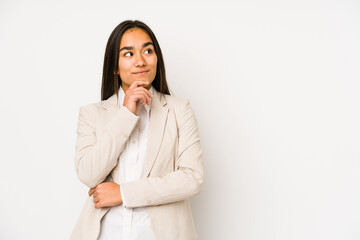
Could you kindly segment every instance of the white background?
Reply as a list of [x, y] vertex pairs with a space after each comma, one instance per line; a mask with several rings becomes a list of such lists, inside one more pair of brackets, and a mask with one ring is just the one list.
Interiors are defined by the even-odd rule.
[[174, 95], [189, 98], [197, 117], [204, 151], [205, 180], [201, 194], [190, 199], [200, 240], [238, 239], [245, 240], [320, 240], [347, 240], [360, 239], [360, 115], [359, 111], [360, 95], [360, 1], [249, 1], [230, 3], [185, 1], [181, 3], [138, 1], [30, 1], [1, 0], [0, 5], [0, 194], [0, 239], [67, 239], [82, 209], [88, 189], [77, 179], [73, 160], [75, 147], [78, 110], [80, 106], [99, 101], [104, 50], [111, 31], [123, 20], [137, 19], [145, 22], [153, 29], [163, 50], [169, 85]]

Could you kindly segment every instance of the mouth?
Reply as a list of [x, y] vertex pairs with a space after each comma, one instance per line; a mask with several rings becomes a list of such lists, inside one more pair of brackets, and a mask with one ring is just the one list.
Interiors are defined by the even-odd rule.
[[149, 70], [146, 71], [136, 72], [132, 74], [139, 75], [143, 75], [149, 72]]

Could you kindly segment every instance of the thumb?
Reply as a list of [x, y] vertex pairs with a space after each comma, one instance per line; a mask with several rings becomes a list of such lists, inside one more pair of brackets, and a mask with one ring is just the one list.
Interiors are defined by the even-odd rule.
[[94, 193], [95, 189], [96, 188], [91, 188], [88, 192], [89, 196], [90, 196]]

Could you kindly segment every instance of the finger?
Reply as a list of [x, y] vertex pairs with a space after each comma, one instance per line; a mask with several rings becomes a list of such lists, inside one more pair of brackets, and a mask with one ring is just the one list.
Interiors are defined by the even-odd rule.
[[126, 93], [127, 95], [138, 94], [143, 93], [141, 94], [146, 94], [147, 96], [147, 98], [149, 98], [147, 102], [145, 103], [148, 103], [150, 106], [150, 98], [153, 98], [153, 95], [151, 94], [149, 90], [143, 87], [136, 87], [132, 89], [128, 89], [127, 93]]
[[89, 196], [90, 196], [94, 193], [95, 189], [96, 188], [91, 188], [88, 192]]
[[146, 86], [150, 84], [149, 83], [148, 81], [139, 80], [135, 80], [130, 86], [129, 89], [133, 89], [139, 86], [144, 85]]
[[146, 99], [146, 101], [142, 101], [145, 103], [149, 105], [150, 105], [150, 98], [152, 98], [153, 97], [150, 92], [147, 89], [143, 88], [139, 89], [141, 88], [135, 90], [134, 88], [134, 93], [136, 93], [136, 94], [144, 96]]
[[141, 98], [142, 100], [141, 94], [132, 94], [130, 97], [130, 101], [133, 102], [138, 102]]
[[146, 94], [148, 98], [152, 98], [153, 96], [148, 89], [141, 87], [137, 88], [140, 89], [138, 90]]
[[137, 93], [138, 99], [141, 100], [140, 103], [141, 104], [145, 105], [147, 102], [147, 97], [145, 93], [141, 91]]
[[146, 106], [144, 105], [148, 103], [148, 98], [144, 93], [140, 95], [142, 96], [141, 97], [143, 106]]
[[104, 205], [103, 201], [102, 201], [98, 198], [97, 197], [95, 203], [94, 201], [95, 205], [95, 208], [99, 208], [104, 207]]
[[96, 191], [94, 191], [93, 196], [92, 194], [93, 198], [96, 198], [98, 196], [98, 192]]
[[143, 93], [138, 93], [140, 94], [135, 94], [131, 96], [135, 99], [133, 100], [137, 102], [140, 104], [141, 102], [138, 100], [142, 100], [143, 105], [146, 103], [147, 99]]

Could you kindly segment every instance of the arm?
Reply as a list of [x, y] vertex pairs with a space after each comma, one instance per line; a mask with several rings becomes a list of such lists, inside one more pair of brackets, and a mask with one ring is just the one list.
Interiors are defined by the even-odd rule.
[[77, 130], [77, 139], [75, 153], [75, 164], [77, 176], [86, 185], [91, 188], [102, 182], [115, 166], [116, 166], [118, 157], [124, 148], [127, 140], [138, 121], [139, 117], [135, 115], [125, 107], [114, 110], [114, 114], [108, 122], [103, 125], [103, 131], [96, 131], [96, 115], [97, 111], [96, 106], [92, 105], [80, 107], [79, 112]]
[[126, 207], [131, 208], [157, 205], [169, 203], [186, 199], [200, 192], [203, 181], [203, 167], [202, 152], [196, 119], [188, 101], [186, 101], [176, 110], [177, 114], [178, 130], [179, 136], [178, 154], [176, 162], [175, 171], [170, 173], [163, 177], [150, 177], [121, 184], [120, 187], [123, 194], [123, 198], [126, 198]]

